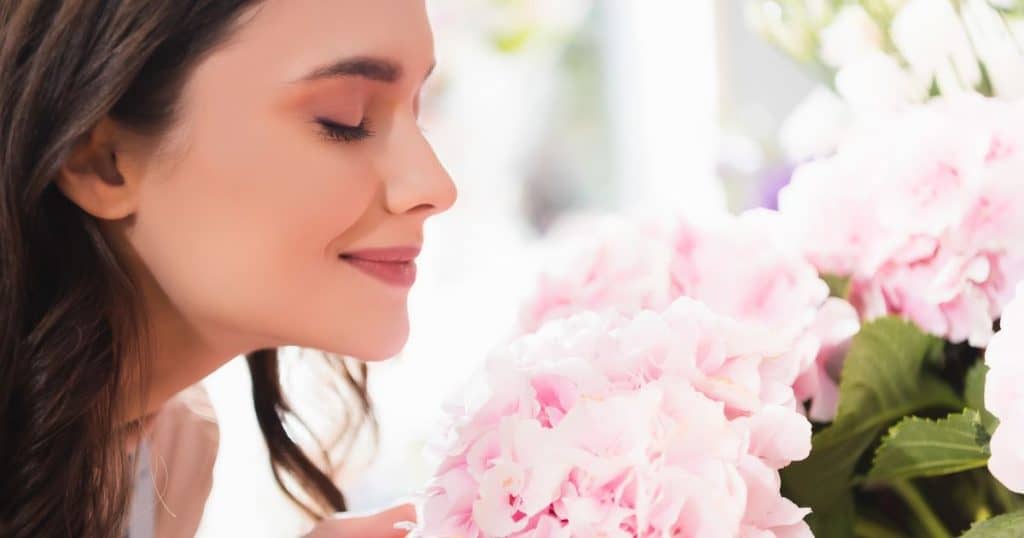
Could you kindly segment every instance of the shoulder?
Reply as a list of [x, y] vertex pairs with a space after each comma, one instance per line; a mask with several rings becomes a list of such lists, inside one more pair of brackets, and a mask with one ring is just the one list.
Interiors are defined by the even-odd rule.
[[213, 474], [220, 438], [216, 414], [206, 391], [201, 384], [196, 384], [175, 396], [163, 406], [155, 419], [149, 438], [151, 471], [158, 498], [155, 513], [157, 538], [193, 537], [199, 525], [207, 499], [212, 488]]

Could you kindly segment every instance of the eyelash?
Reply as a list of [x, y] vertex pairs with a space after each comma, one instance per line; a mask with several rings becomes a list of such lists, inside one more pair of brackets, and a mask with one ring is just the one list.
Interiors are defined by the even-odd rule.
[[316, 121], [323, 129], [322, 134], [325, 138], [331, 141], [349, 143], [361, 141], [371, 136], [375, 133], [369, 129], [369, 124], [368, 120], [364, 118], [358, 126], [343, 125], [323, 118], [317, 118]]

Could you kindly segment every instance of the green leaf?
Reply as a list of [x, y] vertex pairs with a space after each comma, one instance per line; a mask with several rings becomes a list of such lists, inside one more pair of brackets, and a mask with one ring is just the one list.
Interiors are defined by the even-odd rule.
[[856, 523], [856, 516], [852, 492], [848, 492], [836, 499], [833, 504], [829, 506], [827, 512], [823, 509], [821, 513], [813, 512], [808, 515], [806, 521], [813, 530], [816, 537], [852, 536]]
[[830, 291], [830, 296], [845, 299], [849, 299], [849, 294], [851, 281], [850, 277], [844, 277], [831, 274], [826, 274], [821, 276], [822, 280], [826, 282]]
[[963, 408], [962, 401], [950, 386], [923, 369], [924, 363], [942, 352], [943, 340], [926, 334], [911, 323], [895, 317], [885, 317], [866, 324], [854, 338], [847, 355], [840, 380], [840, 400], [836, 418], [832, 427], [847, 432], [854, 432], [887, 425], [898, 418], [924, 408]]
[[963, 534], [960, 538], [1019, 538], [1024, 535], [1024, 510], [1002, 515], [983, 521], [972, 526], [970, 530]]
[[993, 433], [998, 423], [998, 419], [987, 410], [984, 403], [984, 387], [988, 368], [984, 363], [979, 361], [968, 372], [966, 376], [965, 387], [965, 399], [967, 406], [980, 412], [982, 423], [989, 434]]
[[926, 334], [907, 321], [892, 317], [878, 319], [865, 325], [851, 343], [841, 377], [839, 408], [834, 422], [813, 437], [811, 456], [800, 462], [796, 462], [783, 470], [783, 488], [787, 496], [799, 505], [811, 507], [814, 513], [808, 520], [817, 537], [824, 538], [853, 536], [854, 515], [851, 481], [857, 464], [864, 452], [873, 445], [889, 425], [903, 417], [924, 409], [963, 409], [962, 401], [952, 388], [924, 369], [926, 364], [942, 349], [942, 341]]
[[979, 361], [969, 369], [966, 375], [964, 397], [968, 407], [979, 410], [984, 408], [984, 391], [985, 377], [988, 371], [988, 367], [984, 363]]
[[915, 417], [908, 417], [892, 427], [875, 454], [874, 464], [868, 475], [868, 480], [892, 480], [947, 475], [985, 466], [990, 455], [988, 447], [989, 435], [985, 430], [979, 412], [967, 409], [964, 413], [952, 414], [942, 420], [932, 420]]

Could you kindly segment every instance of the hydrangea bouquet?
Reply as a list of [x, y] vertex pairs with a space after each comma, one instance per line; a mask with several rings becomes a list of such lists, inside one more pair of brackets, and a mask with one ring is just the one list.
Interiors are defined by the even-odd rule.
[[913, 107], [873, 131], [846, 140], [833, 156], [804, 164], [781, 194], [779, 211], [758, 210], [712, 222], [585, 217], [564, 223], [549, 241], [560, 259], [545, 271], [522, 312], [521, 337], [492, 355], [478, 391], [450, 409], [452, 424], [443, 462], [426, 492], [417, 537], [630, 537], [951, 536], [967, 531], [972, 536], [1024, 536], [1024, 517], [1001, 515], [1024, 507], [1024, 444], [1024, 385], [1013, 376], [1024, 371], [1024, 331], [1011, 301], [1024, 273], [1024, 104], [962, 94]]
[[[791, 183], [780, 193], [778, 211], [758, 210], [714, 221], [583, 216], [563, 223], [548, 241], [557, 259], [544, 271], [523, 308], [518, 338], [493, 353], [471, 394], [451, 405], [442, 461], [424, 494], [414, 535], [421, 538], [548, 537], [952, 537], [1024, 537], [1024, 403], [1024, 284], [1024, 180], [1024, 101], [1017, 99], [1016, 65], [996, 38], [978, 45], [985, 34], [1017, 40], [1015, 2], [929, 0], [755, 1], [770, 15], [802, 14], [803, 19], [781, 18], [765, 29], [776, 38], [810, 35], [816, 51], [835, 69], [847, 104], [870, 116], [797, 168]], [[941, 58], [932, 63], [908, 21], [930, 21], [945, 31]], [[858, 71], [892, 74], [885, 85], [896, 97], [854, 85]], [[814, 25], [812, 34], [780, 34], [793, 20]], [[847, 42], [868, 36], [878, 47], [861, 55]], [[975, 31], [998, 20], [1005, 23], [996, 35]], [[975, 56], [955, 55], [964, 42]]]

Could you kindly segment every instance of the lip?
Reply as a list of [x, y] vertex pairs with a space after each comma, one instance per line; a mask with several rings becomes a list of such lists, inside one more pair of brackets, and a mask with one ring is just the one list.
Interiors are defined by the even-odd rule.
[[420, 253], [420, 247], [392, 247], [386, 248], [366, 249], [346, 252], [339, 255], [340, 259], [359, 270], [389, 285], [406, 288], [410, 287], [415, 283], [417, 271], [415, 260]]

